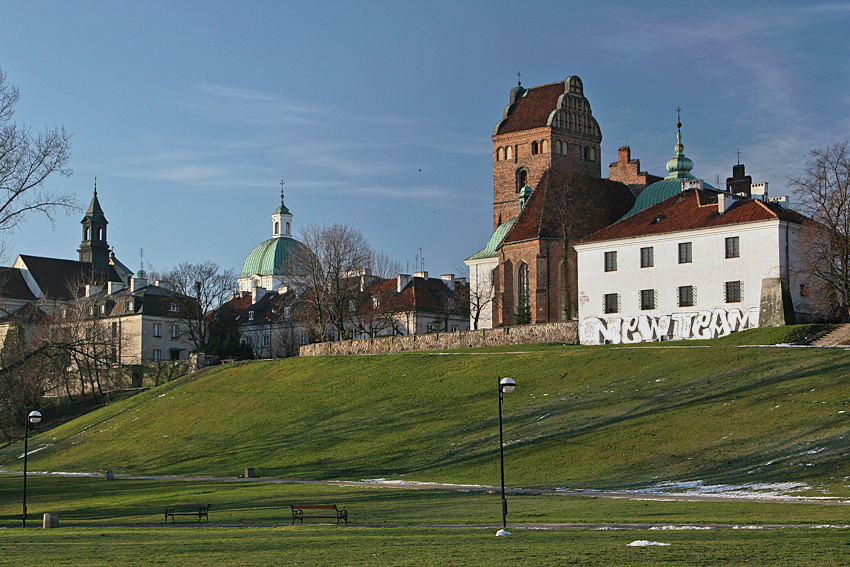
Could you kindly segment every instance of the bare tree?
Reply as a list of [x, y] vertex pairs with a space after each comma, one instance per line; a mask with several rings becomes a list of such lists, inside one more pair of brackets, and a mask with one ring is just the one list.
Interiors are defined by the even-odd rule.
[[7, 83], [5, 73], [0, 69], [0, 235], [0, 255], [6, 249], [6, 238], [30, 212], [41, 212], [52, 222], [57, 209], [69, 212], [78, 208], [78, 204], [72, 195], [62, 194], [45, 187], [45, 182], [54, 172], [67, 177], [73, 172], [67, 166], [70, 155], [70, 135], [61, 127], [48, 128], [34, 135], [28, 127], [12, 122], [14, 107], [19, 99], [19, 92], [17, 88]]
[[799, 271], [810, 279], [809, 291], [813, 305], [821, 314], [844, 321], [850, 321], [850, 149], [848, 140], [829, 145], [824, 149], [812, 149], [802, 176], [790, 179], [790, 184], [800, 201], [799, 209], [813, 220], [804, 223], [799, 240], [801, 266]]
[[322, 339], [327, 338], [323, 330], [328, 328], [333, 331], [335, 338], [342, 339], [348, 336], [349, 323], [356, 308], [357, 295], [360, 291], [360, 277], [374, 266], [375, 254], [360, 230], [349, 225], [337, 224], [319, 226], [315, 224], [307, 225], [302, 232], [302, 241], [307, 249], [301, 253], [300, 264], [303, 268], [303, 273], [297, 276], [297, 285], [302, 291], [301, 299], [305, 301], [312, 313], [313, 324], [322, 334]]
[[177, 304], [179, 309], [174, 314], [174, 318], [182, 322], [181, 329], [194, 345], [197, 352], [205, 352], [209, 344], [211, 319], [205, 316], [223, 304], [236, 287], [236, 276], [232, 269], [222, 271], [215, 262], [206, 261], [198, 264], [182, 263], [162, 276], [172, 290], [182, 295]]
[[597, 225], [603, 214], [592, 189], [588, 187], [588, 178], [576, 167], [556, 171], [550, 170], [546, 183], [547, 211], [556, 234], [552, 234], [563, 243], [562, 253], [559, 259], [561, 264], [561, 291], [563, 299], [564, 320], [572, 320], [578, 313], [573, 301], [573, 280], [575, 276], [572, 266], [571, 244], [594, 230], [602, 227]]

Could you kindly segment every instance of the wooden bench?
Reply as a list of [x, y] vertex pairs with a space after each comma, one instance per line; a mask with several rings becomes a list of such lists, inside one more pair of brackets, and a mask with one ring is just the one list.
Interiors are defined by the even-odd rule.
[[200, 523], [202, 517], [208, 518], [208, 513], [210, 504], [204, 505], [174, 505], [165, 509], [165, 520], [166, 524], [170, 515], [176, 524], [176, 516], [192, 516], [197, 515]]
[[[303, 526], [303, 518], [328, 518], [337, 520], [338, 527], [340, 520], [344, 520], [347, 527], [347, 522], [348, 512], [343, 509], [338, 509], [335, 504], [315, 504], [313, 505], [291, 505], [291, 509], [293, 517], [293, 526], [296, 520], [300, 520]], [[324, 513], [315, 513], [305, 514], [304, 510], [333, 510], [333, 513], [328, 512]]]

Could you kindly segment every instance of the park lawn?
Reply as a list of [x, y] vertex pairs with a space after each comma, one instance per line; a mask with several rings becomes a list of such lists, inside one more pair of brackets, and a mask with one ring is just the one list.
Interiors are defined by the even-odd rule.
[[[133, 528], [107, 527], [40, 530], [0, 529], [0, 566], [17, 566], [29, 564], [96, 567], [111, 565], [194, 565], [238, 567], [295, 565], [489, 567], [507, 565], [513, 567], [570, 566], [710, 566], [739, 565], [783, 567], [848, 565], [848, 545], [846, 529], [812, 529], [663, 531], [514, 530], [510, 537], [495, 537], [492, 529], [410, 528], [334, 528], [322, 526], [287, 528], [177, 528], [169, 526]], [[671, 544], [663, 547], [631, 547], [627, 544], [641, 540]]]
[[[290, 504], [334, 503], [348, 510], [350, 524], [374, 526], [412, 525], [495, 525], [501, 522], [500, 494], [495, 493], [434, 489], [352, 487], [317, 484], [285, 484], [261, 482], [218, 482], [163, 480], [123, 480], [107, 481], [102, 478], [30, 475], [28, 485], [29, 526], [40, 526], [43, 512], [59, 513], [61, 527], [140, 525], [164, 523], [164, 508], [173, 504], [211, 504], [209, 518], [211, 524], [244, 525], [291, 525]], [[850, 525], [850, 506], [838, 504], [783, 503], [740, 501], [731, 502], [703, 501], [662, 501], [649, 499], [582, 497], [559, 495], [509, 495], [509, 524], [566, 523], [596, 524], [613, 523], [663, 525], [667, 524], [786, 525]], [[22, 476], [0, 474], [0, 528], [20, 527], [22, 506]], [[189, 517], [183, 519], [184, 524], [198, 523]]]

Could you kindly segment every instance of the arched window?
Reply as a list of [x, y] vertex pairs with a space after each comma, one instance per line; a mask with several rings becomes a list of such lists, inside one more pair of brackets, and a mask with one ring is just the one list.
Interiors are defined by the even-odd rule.
[[89, 241], [90, 239], [90, 227], [86, 226], [85, 228], [84, 226], [84, 231], [83, 240], [85, 241]]
[[286, 234], [289, 235], [290, 233], [290, 224], [288, 221], [285, 225]]
[[506, 149], [506, 159], [509, 160], [513, 159], [513, 150], [512, 146], [508, 146]]
[[538, 154], [538, 143], [537, 141], [533, 141], [531, 144], [531, 151], [532, 155], [534, 155]]
[[519, 267], [517, 274], [517, 284], [516, 305], [514, 317], [514, 324], [520, 325], [531, 323], [530, 289], [529, 272], [528, 265], [523, 262]]
[[541, 153], [548, 153], [548, 142], [547, 140], [543, 140], [541, 143]]
[[504, 148], [500, 147], [496, 149], [496, 161], [500, 161], [504, 160]]
[[275, 236], [279, 235], [280, 231], [280, 227], [279, 222], [276, 221], [274, 224], [274, 234]]
[[522, 188], [527, 184], [527, 170], [523, 169], [517, 170], [516, 179], [516, 192], [519, 193]]

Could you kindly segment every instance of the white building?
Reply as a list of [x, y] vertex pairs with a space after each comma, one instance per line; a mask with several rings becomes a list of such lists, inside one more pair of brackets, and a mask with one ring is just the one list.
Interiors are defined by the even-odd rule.
[[702, 181], [685, 180], [679, 193], [641, 210], [586, 238], [577, 246], [579, 299], [580, 344], [627, 343], [667, 339], [710, 338], [753, 327], [783, 324], [791, 318], [792, 309], [798, 321], [811, 318], [802, 277], [794, 272], [797, 237], [805, 217], [780, 205], [703, 187]]

